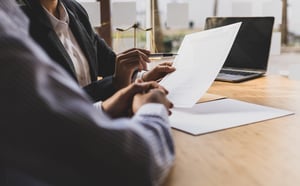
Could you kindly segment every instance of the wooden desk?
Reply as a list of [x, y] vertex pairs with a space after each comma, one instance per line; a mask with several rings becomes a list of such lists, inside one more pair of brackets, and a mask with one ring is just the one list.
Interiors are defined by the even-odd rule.
[[176, 130], [173, 130], [176, 152], [176, 157], [175, 164], [171, 172], [166, 181], [165, 186], [296, 186], [300, 185], [300, 114], [300, 81], [293, 81], [283, 77], [277, 76], [269, 76], [237, 84], [219, 82], [215, 82], [208, 92], [225, 96], [236, 99], [273, 107], [290, 110], [297, 114], [280, 118], [225, 130], [208, 134], [197, 136], [192, 136]]

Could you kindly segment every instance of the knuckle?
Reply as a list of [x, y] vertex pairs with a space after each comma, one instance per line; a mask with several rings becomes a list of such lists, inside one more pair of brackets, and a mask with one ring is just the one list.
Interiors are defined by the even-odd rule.
[[132, 85], [133, 88], [137, 88], [141, 86], [140, 85], [138, 82], [133, 82]]

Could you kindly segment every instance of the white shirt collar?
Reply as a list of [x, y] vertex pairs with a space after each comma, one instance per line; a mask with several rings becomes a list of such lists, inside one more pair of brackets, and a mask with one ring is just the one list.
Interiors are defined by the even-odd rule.
[[59, 2], [58, 7], [59, 15], [60, 15], [59, 19], [57, 18], [53, 15], [45, 8], [44, 8], [47, 13], [51, 23], [53, 25], [54, 29], [55, 29], [61, 25], [63, 24], [68, 26], [69, 22], [69, 17], [67, 11], [65, 7], [62, 3]]

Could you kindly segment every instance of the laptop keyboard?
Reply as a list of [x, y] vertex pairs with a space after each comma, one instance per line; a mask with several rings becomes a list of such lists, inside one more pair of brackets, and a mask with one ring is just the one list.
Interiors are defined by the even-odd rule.
[[238, 71], [226, 70], [222, 69], [219, 74], [228, 74], [233, 75], [246, 76], [256, 74], [258, 74], [254, 72], [250, 72]]
[[263, 73], [256, 72], [238, 71], [227, 69], [222, 69], [218, 74], [216, 78], [216, 80], [231, 82], [239, 82], [261, 76]]

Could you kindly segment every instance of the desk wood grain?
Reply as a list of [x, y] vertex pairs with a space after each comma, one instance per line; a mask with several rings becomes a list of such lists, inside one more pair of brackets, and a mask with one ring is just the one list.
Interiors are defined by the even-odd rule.
[[300, 185], [300, 114], [300, 81], [293, 81], [283, 77], [277, 76], [269, 76], [245, 82], [236, 84], [221, 82], [215, 82], [207, 93], [222, 95], [231, 98], [249, 102], [294, 111], [295, 115], [279, 118], [244, 126], [234, 128], [198, 136], [192, 136], [176, 130], [173, 130], [176, 152], [176, 157], [175, 164], [164, 185], [167, 186], [292, 186]]

